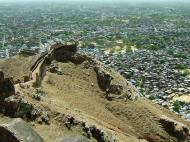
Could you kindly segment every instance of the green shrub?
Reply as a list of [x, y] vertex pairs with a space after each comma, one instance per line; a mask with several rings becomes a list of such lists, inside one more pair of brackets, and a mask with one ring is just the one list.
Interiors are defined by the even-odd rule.
[[190, 70], [186, 70], [182, 73], [183, 75], [184, 76], [187, 77], [185, 76], [190, 76]]
[[163, 59], [161, 61], [160, 59], [160, 64], [165, 64], [166, 61]]
[[174, 55], [174, 50], [172, 49], [168, 49], [167, 52], [169, 55]]
[[180, 112], [181, 106], [179, 101], [175, 101], [173, 105], [174, 106], [173, 110], [178, 113]]
[[183, 53], [177, 53], [179, 54], [174, 54], [175, 59], [176, 58], [180, 58], [187, 59], [187, 55]]
[[32, 110], [33, 110], [33, 106], [30, 104], [23, 102], [22, 102], [19, 107], [18, 111], [15, 113], [15, 117], [26, 118], [30, 118]]
[[188, 68], [188, 66], [184, 64], [177, 64], [175, 67], [175, 69], [183, 70]]
[[155, 100], [156, 98], [156, 97], [152, 95], [148, 98], [151, 100]]

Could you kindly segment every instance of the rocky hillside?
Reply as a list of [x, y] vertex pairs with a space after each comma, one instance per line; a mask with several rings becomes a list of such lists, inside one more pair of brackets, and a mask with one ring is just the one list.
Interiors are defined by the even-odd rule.
[[172, 49], [148, 50], [136, 49], [132, 52], [127, 52], [120, 49], [119, 51], [115, 51], [107, 53], [107, 50], [93, 47], [89, 47], [80, 49], [81, 53], [86, 54], [92, 56], [97, 59], [109, 66], [116, 69], [123, 76], [140, 90], [141, 94], [152, 101], [153, 103], [161, 105], [166, 108], [181, 116], [189, 121], [190, 121], [190, 115], [189, 111], [190, 107], [190, 62], [190, 48], [181, 48], [173, 47]]
[[[187, 142], [190, 140], [189, 129], [190, 124], [186, 121], [168, 110], [152, 103], [141, 95], [135, 87], [118, 73], [113, 69], [87, 56], [79, 54], [75, 45], [64, 45], [57, 43], [51, 47], [50, 51], [40, 56], [22, 56], [22, 64], [18, 56], [13, 60], [19, 62], [8, 67], [7, 61], [1, 62], [0, 81], [0, 109], [1, 113], [0, 122], [0, 141], [5, 142], [68, 142], [177, 142], [182, 141]], [[19, 67], [19, 72], [29, 72], [21, 76], [17, 71]], [[8, 71], [11, 72], [11, 76], [5, 75]], [[18, 81], [14, 81], [16, 76]]]

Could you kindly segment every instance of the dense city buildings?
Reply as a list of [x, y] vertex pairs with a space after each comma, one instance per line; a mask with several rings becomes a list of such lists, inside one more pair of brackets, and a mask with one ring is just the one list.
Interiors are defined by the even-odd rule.
[[56, 2], [54, 3], [2, 3], [0, 6], [0, 58], [8, 58], [25, 49], [30, 49], [39, 52], [46, 52], [52, 43], [56, 41], [60, 41], [64, 43], [72, 42], [76, 42], [84, 54], [88, 54], [97, 58], [120, 72], [121, 74], [138, 87], [142, 94], [154, 102], [172, 110], [190, 120], [190, 112], [189, 114], [190, 105], [176, 98], [172, 99], [175, 95], [181, 96], [184, 95], [189, 95], [190, 91], [190, 29], [190, 8], [185, 4], [169, 4], [159, 3], [154, 4], [138, 3], [130, 3], [122, 2], [118, 3], [98, 2], [70, 3]]

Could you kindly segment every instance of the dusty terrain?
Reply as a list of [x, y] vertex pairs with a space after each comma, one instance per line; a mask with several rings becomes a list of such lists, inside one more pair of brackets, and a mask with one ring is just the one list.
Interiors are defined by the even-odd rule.
[[[32, 111], [21, 115], [16, 115], [27, 121], [34, 130], [47, 142], [61, 142], [61, 137], [79, 135], [88, 138], [88, 141], [93, 142], [109, 142], [107, 141], [114, 142], [116, 141], [121, 142], [168, 142], [189, 141], [189, 133], [185, 131], [190, 125], [188, 122], [166, 109], [156, 105], [154, 105], [148, 100], [142, 97], [138, 91], [134, 87], [115, 71], [98, 62], [86, 57], [84, 61], [76, 62], [77, 58], [74, 60], [68, 59], [61, 61], [53, 59], [50, 66], [49, 64], [46, 68], [46, 74], [43, 79], [39, 88], [33, 87], [33, 82], [23, 83], [15, 85], [16, 93], [21, 100], [33, 106]], [[20, 65], [15, 67], [15, 71], [13, 73], [11, 68], [7, 67], [6, 61], [1, 63], [2, 67], [8, 70], [11, 69], [10, 74], [14, 77], [21, 76], [20, 73], [26, 73], [29, 67], [33, 61], [34, 57], [30, 57], [22, 64], [21, 57], [14, 57], [19, 59], [10, 64], [15, 65]], [[97, 66], [103, 68], [103, 73], [107, 72], [112, 78], [111, 84], [119, 87], [113, 91], [102, 89], [98, 80], [98, 74], [95, 68]], [[166, 124], [160, 121], [163, 116], [169, 118], [163, 122], [175, 124], [176, 126], [163, 125]], [[0, 121], [1, 124], [5, 118], [2, 114]], [[22, 71], [17, 74], [16, 70]], [[174, 127], [179, 126], [178, 128]]]
[[0, 60], [0, 67], [5, 74], [5, 77], [13, 77], [14, 81], [14, 82], [18, 82], [20, 80], [22, 83], [24, 79], [24, 76], [27, 76], [29, 74], [30, 68], [34, 63], [39, 56], [40, 55], [29, 56], [17, 55], [13, 57], [8, 59], [2, 60]]

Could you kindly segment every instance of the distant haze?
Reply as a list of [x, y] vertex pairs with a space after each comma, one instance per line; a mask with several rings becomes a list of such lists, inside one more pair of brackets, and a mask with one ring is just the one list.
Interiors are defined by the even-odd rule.
[[168, 2], [166, 3], [171, 2], [181, 2], [179, 3], [184, 2], [190, 2], [190, 0], [0, 0], [0, 2], [94, 2], [96, 1], [103, 2], [101, 1], [106, 2], [104, 1], [109, 2], [151, 2], [149, 3], [158, 2]]
[[29, 3], [32, 4], [37, 3], [41, 3], [45, 2], [46, 4], [49, 3], [65, 3], [69, 4], [70, 3], [74, 4], [79, 3], [86, 3], [90, 4], [95, 2], [98, 3], [96, 4], [101, 3], [101, 5], [108, 3], [112, 4], [113, 3], [118, 3], [116, 4], [123, 3], [129, 3], [134, 5], [135, 6], [137, 5], [135, 4], [140, 4], [144, 5], [148, 4], [159, 5], [159, 4], [164, 5], [175, 5], [177, 6], [184, 5], [188, 7], [190, 7], [190, 0], [0, 0], [0, 3], [5, 3], [9, 4], [7, 3], [20, 4], [25, 4]]

